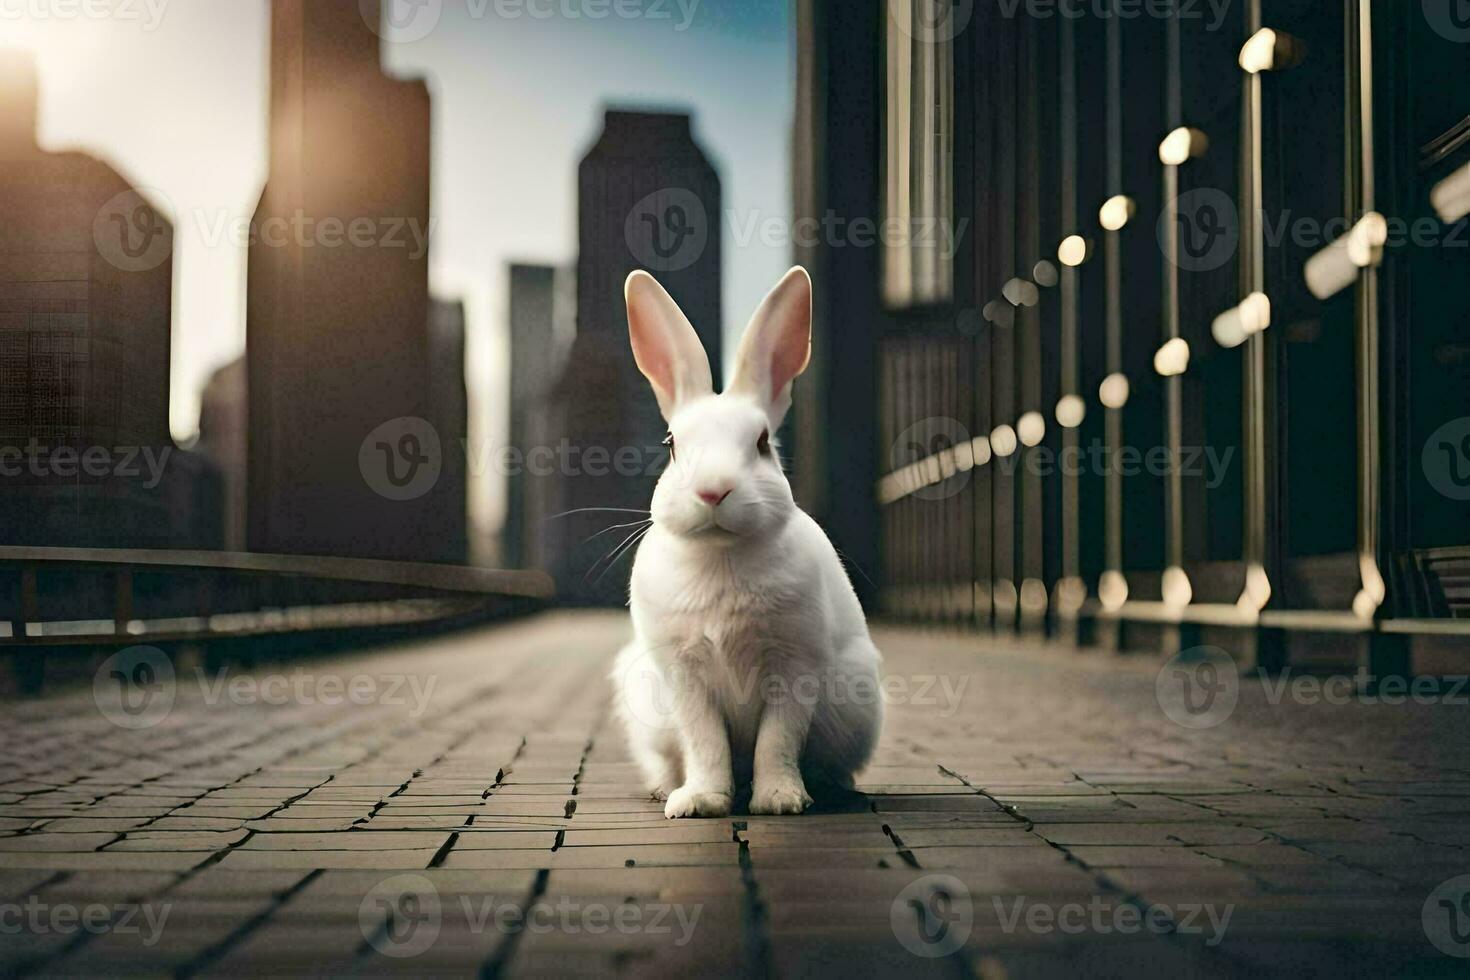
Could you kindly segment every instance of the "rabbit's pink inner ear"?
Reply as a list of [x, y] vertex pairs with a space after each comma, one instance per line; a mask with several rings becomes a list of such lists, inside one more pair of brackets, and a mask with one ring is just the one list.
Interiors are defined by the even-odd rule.
[[740, 346], [736, 376], [732, 388], [746, 391], [772, 403], [779, 402], [790, 383], [807, 368], [811, 354], [812, 288], [810, 277], [800, 266], [791, 269], [766, 298], [752, 319]]
[[696, 333], [672, 298], [648, 273], [634, 272], [625, 284], [630, 341], [636, 363], [653, 388], [662, 413], [666, 419], [670, 418], [681, 401], [712, 392], [712, 379], [707, 357]]

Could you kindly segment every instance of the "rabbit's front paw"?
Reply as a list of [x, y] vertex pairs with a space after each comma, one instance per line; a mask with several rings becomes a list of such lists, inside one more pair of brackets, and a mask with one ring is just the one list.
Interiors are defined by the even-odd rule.
[[721, 817], [729, 814], [732, 800], [729, 793], [701, 791], [684, 786], [669, 793], [665, 809], [665, 817], [671, 819], [689, 817]]
[[750, 813], [759, 815], [763, 814], [778, 815], [802, 813], [814, 802], [800, 781], [789, 781], [755, 787], [750, 805]]

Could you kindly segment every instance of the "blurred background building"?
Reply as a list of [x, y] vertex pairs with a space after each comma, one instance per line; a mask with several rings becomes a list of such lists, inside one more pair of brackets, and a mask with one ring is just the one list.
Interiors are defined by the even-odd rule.
[[[253, 222], [247, 306], [248, 424], [247, 541], [251, 551], [430, 560], [462, 560], [464, 553], [463, 468], [445, 460], [458, 454], [463, 422], [442, 418], [452, 429], [437, 432], [435, 407], [463, 415], [451, 392], [435, 396], [438, 383], [463, 391], [462, 374], [435, 375], [429, 319], [427, 240], [429, 225], [430, 103], [424, 82], [391, 80], [380, 69], [379, 36], [369, 25], [375, 5], [272, 0], [271, 172]], [[389, 497], [367, 478], [363, 468], [381, 466], [391, 485], [395, 469], [412, 475], [421, 466], [442, 467], [438, 483], [411, 496]], [[444, 323], [446, 345], [437, 366], [452, 366], [460, 342], [447, 338], [456, 328]]]
[[630, 525], [647, 507], [667, 453], [659, 448], [667, 429], [647, 381], [639, 374], [628, 344], [623, 284], [636, 268], [654, 272], [688, 316], [709, 355], [713, 378], [721, 378], [721, 187], [718, 175], [694, 139], [688, 114], [608, 111], [600, 137], [581, 162], [578, 173], [577, 330], [565, 370], [551, 394], [561, 431], [571, 450], [559, 465], [553, 515], [573, 511], [550, 526], [547, 548], [561, 597], [574, 603], [624, 605], [629, 559], [616, 560], [615, 546], [628, 537], [632, 527], [601, 533], [611, 525]]
[[36, 140], [38, 84], [34, 61], [28, 53], [0, 51], [0, 320], [0, 539], [17, 544], [129, 547], [203, 545], [211, 539], [206, 503], [189, 484], [204, 475], [200, 460], [187, 458], [171, 442], [168, 425], [173, 227], [169, 219], [112, 167], [83, 153], [43, 153]]

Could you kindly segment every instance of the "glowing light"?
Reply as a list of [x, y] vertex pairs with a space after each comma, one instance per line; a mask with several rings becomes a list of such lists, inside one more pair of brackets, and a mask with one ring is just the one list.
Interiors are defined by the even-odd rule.
[[1353, 605], [1353, 612], [1363, 619], [1372, 619], [1377, 610], [1382, 604], [1386, 596], [1386, 586], [1374, 558], [1371, 554], [1360, 554], [1359, 561], [1362, 587], [1354, 598]]
[[992, 457], [992, 449], [987, 436], [981, 435], [973, 438], [970, 444], [975, 467], [982, 466], [989, 462]]
[[1099, 386], [1099, 399], [1106, 408], [1113, 409], [1120, 409], [1125, 406], [1128, 400], [1130, 391], [1129, 384], [1127, 377], [1121, 373], [1115, 373], [1107, 376]]
[[1271, 302], [1264, 293], [1256, 292], [1246, 297], [1239, 305], [1219, 315], [1212, 324], [1212, 334], [1221, 347], [1236, 348], [1250, 336], [1266, 329], [1271, 324]]
[[1251, 74], [1256, 74], [1260, 72], [1270, 70], [1274, 65], [1277, 40], [1276, 32], [1268, 28], [1262, 28], [1249, 38], [1242, 47], [1239, 56], [1239, 64], [1242, 69]]
[[1081, 266], [1088, 258], [1090, 253], [1090, 246], [1086, 239], [1074, 234], [1062, 240], [1058, 247], [1058, 258], [1064, 266], [1073, 267]]
[[1109, 231], [1118, 231], [1126, 225], [1136, 212], [1136, 204], [1132, 199], [1124, 195], [1117, 195], [1108, 199], [1101, 207], [1099, 211], [1099, 221], [1103, 228]]
[[1002, 293], [1006, 300], [1014, 306], [1034, 307], [1039, 301], [1039, 291], [1034, 283], [1024, 279], [1012, 278], [1003, 286]]
[[1239, 65], [1246, 73], [1255, 74], [1266, 71], [1280, 71], [1292, 68], [1301, 62], [1306, 48], [1298, 38], [1286, 33], [1263, 28], [1246, 41], [1240, 50]]
[[1098, 597], [1104, 609], [1110, 612], [1115, 612], [1122, 608], [1128, 597], [1128, 585], [1122, 573], [1116, 570], [1107, 570], [1100, 576], [1098, 588]]
[[1388, 227], [1386, 219], [1378, 212], [1368, 212], [1348, 232], [1312, 256], [1305, 265], [1304, 274], [1309, 289], [1318, 300], [1325, 300], [1355, 282], [1361, 269], [1378, 265], [1382, 258], [1382, 250], [1387, 241]]
[[1026, 446], [1031, 447], [1038, 445], [1045, 436], [1046, 425], [1044, 418], [1039, 411], [1030, 411], [1023, 414], [1017, 422], [1016, 429], [1020, 442]]
[[1159, 146], [1159, 155], [1161, 162], [1167, 165], [1178, 166], [1193, 158], [1201, 156], [1207, 151], [1209, 144], [1208, 136], [1200, 130], [1187, 127], [1179, 127], [1166, 136]]
[[982, 308], [982, 316], [989, 322], [998, 327], [1008, 329], [1014, 324], [1014, 307], [1007, 302], [1000, 300], [991, 300]]
[[1269, 601], [1272, 591], [1269, 579], [1263, 566], [1258, 563], [1252, 563], [1247, 567], [1245, 587], [1236, 604], [1241, 612], [1252, 617], [1256, 617]]
[[972, 442], [967, 440], [954, 446], [952, 450], [955, 463], [955, 467], [958, 472], [967, 472], [974, 467], [975, 461]]
[[1171, 566], [1164, 571], [1161, 584], [1162, 597], [1165, 604], [1176, 609], [1181, 609], [1189, 605], [1193, 597], [1192, 586], [1186, 572], [1180, 566]]
[[1033, 278], [1038, 285], [1049, 288], [1055, 286], [1059, 280], [1059, 273], [1055, 266], [1049, 261], [1044, 259], [1037, 262], [1033, 269]]
[[1086, 403], [1079, 395], [1071, 394], [1062, 397], [1058, 402], [1055, 411], [1055, 417], [1058, 424], [1064, 428], [1075, 428], [1081, 424], [1085, 417], [1086, 409]]
[[1045, 613], [1048, 603], [1048, 598], [1045, 584], [1041, 580], [1033, 578], [1027, 578], [1022, 583], [1019, 594], [1019, 603], [1023, 615], [1034, 617]]
[[1154, 370], [1163, 377], [1171, 377], [1181, 375], [1187, 370], [1190, 354], [1188, 343], [1181, 337], [1171, 339], [1159, 348], [1154, 357]]
[[990, 436], [990, 446], [995, 455], [999, 457], [1008, 457], [1016, 451], [1018, 444], [1018, 438], [1014, 429], [1010, 425], [1002, 424], [994, 429]]
[[1085, 583], [1081, 578], [1073, 577], [1059, 579], [1055, 589], [1054, 603], [1059, 614], [1066, 616], [1073, 616], [1080, 610], [1086, 599], [1087, 590]]
[[1470, 163], [1436, 184], [1431, 191], [1430, 200], [1442, 221], [1446, 224], [1453, 224], [1470, 214]]

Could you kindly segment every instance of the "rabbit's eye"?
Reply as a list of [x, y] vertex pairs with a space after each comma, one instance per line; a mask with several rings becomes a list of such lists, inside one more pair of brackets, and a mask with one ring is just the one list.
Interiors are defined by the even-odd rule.
[[769, 431], [765, 429], [762, 433], [757, 442], [757, 449], [758, 453], [764, 456], [770, 454], [770, 440]]
[[673, 435], [670, 431], [666, 436], [662, 442], [662, 445], [667, 447], [669, 450], [671, 460], [676, 458], [675, 444]]

